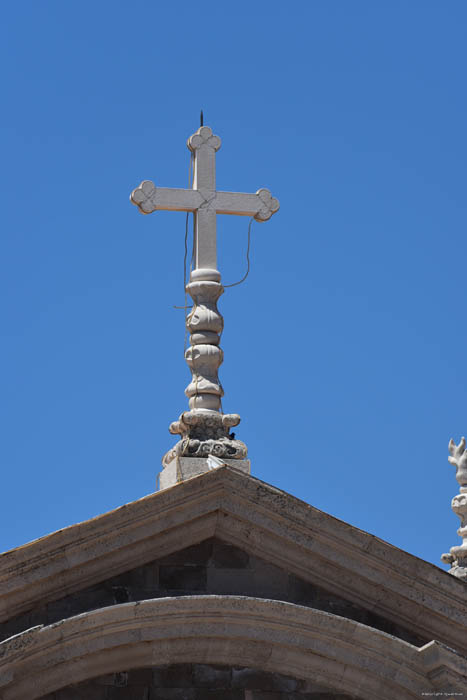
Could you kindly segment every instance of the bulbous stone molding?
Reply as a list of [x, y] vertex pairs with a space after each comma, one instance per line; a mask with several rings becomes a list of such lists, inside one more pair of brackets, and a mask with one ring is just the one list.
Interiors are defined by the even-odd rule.
[[441, 559], [445, 564], [450, 564], [451, 566], [449, 573], [462, 580], [467, 582], [467, 458], [466, 441], [463, 436], [457, 446], [451, 438], [449, 445], [449, 451], [450, 455], [448, 461], [456, 467], [456, 478], [460, 486], [460, 493], [452, 499], [451, 506], [454, 513], [461, 519], [461, 525], [457, 532], [463, 541], [461, 545], [451, 547], [450, 552], [442, 554]]
[[240, 416], [236, 414], [222, 414], [214, 412], [199, 413], [194, 411], [189, 411], [182, 414], [178, 420], [170, 425], [169, 430], [172, 434], [180, 434], [181, 440], [164, 457], [165, 463], [169, 464], [175, 457], [205, 457], [213, 455], [219, 458], [223, 458], [243, 460], [247, 458], [247, 448], [244, 443], [234, 438], [234, 434], [230, 434], [230, 428], [236, 426], [240, 421]]
[[448, 458], [449, 463], [456, 466], [456, 478], [461, 488], [463, 487], [467, 487], [467, 460], [466, 441], [463, 436], [459, 444], [457, 446], [451, 438], [449, 444], [449, 451], [450, 455]]
[[192, 380], [185, 391], [189, 399], [189, 409], [207, 409], [213, 411], [220, 411], [220, 399], [224, 393], [218, 378], [218, 369], [223, 360], [223, 353], [219, 346], [220, 338], [223, 328], [223, 318], [217, 307], [217, 302], [224, 290], [220, 282], [210, 281], [195, 281], [188, 284], [186, 289], [192, 298], [194, 303], [186, 322], [187, 328], [190, 334], [190, 345], [185, 354], [185, 358], [192, 373]]
[[384, 633], [336, 615], [287, 603], [254, 598], [227, 596], [187, 596], [179, 598], [164, 598], [117, 605], [89, 612], [46, 627], [33, 628], [0, 644], [0, 693], [3, 700], [36, 700], [46, 694], [100, 675], [139, 668], [177, 663], [204, 663], [224, 665], [249, 665], [265, 671], [272, 671], [319, 683], [335, 692], [348, 693], [364, 700], [414, 700], [424, 693], [465, 688], [467, 661], [436, 641], [419, 648]]
[[212, 129], [207, 126], [202, 126], [192, 135], [187, 140], [187, 145], [190, 150], [194, 152], [204, 146], [208, 146], [212, 148], [216, 151], [221, 147], [221, 140], [219, 136], [213, 134]]
[[[194, 302], [191, 312], [187, 317], [186, 323], [190, 336], [190, 345], [186, 351], [185, 358], [192, 374], [192, 379], [185, 391], [189, 399], [190, 410], [182, 414], [178, 421], [171, 423], [169, 430], [172, 434], [180, 435], [180, 441], [165, 454], [162, 461], [164, 468], [168, 467], [173, 460], [180, 458], [206, 458], [210, 455], [227, 460], [247, 460], [247, 446], [236, 438], [229, 430], [240, 423], [240, 416], [236, 414], [221, 414], [221, 398], [224, 392], [218, 377], [218, 370], [223, 360], [223, 352], [219, 346], [223, 325], [223, 318], [217, 307], [217, 302], [224, 290], [220, 283], [212, 280], [190, 281], [186, 288]], [[161, 479], [161, 487], [173, 484], [167, 473], [167, 478]], [[178, 468], [174, 473], [183, 479], [187, 472]]]
[[138, 187], [133, 190], [130, 197], [130, 201], [137, 206], [143, 214], [148, 214], [153, 212], [157, 207], [157, 189], [153, 182], [145, 179]]
[[261, 222], [269, 220], [272, 216], [272, 215], [278, 211], [280, 207], [278, 199], [272, 196], [270, 191], [266, 188], [262, 188], [256, 192], [257, 195], [261, 202], [261, 207], [255, 216], [255, 220]]

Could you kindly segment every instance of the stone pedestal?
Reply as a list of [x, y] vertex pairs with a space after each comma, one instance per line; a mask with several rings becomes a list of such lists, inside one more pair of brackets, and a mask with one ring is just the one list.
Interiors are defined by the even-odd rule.
[[250, 474], [250, 460], [246, 459], [228, 459], [185, 457], [175, 456], [170, 462], [165, 465], [160, 475], [160, 490], [164, 490], [181, 482], [199, 475], [205, 472], [227, 465], [247, 474]]

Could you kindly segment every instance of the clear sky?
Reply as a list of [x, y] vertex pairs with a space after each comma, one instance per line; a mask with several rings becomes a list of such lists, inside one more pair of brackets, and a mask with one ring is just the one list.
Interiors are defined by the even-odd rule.
[[[129, 192], [147, 177], [162, 186], [187, 186], [189, 158], [185, 139], [199, 127], [199, 110], [224, 142], [216, 160], [218, 189], [250, 192], [266, 186], [281, 200], [281, 210], [269, 223], [252, 225], [251, 274], [245, 283], [226, 291], [219, 304], [225, 319], [221, 379], [225, 389], [224, 410], [243, 416], [236, 435], [249, 446], [253, 475], [437, 565], [441, 553], [460, 541], [449, 501], [458, 491], [454, 468], [447, 463], [447, 442], [467, 432], [466, 229], [466, 5], [465, 1], [374, 0], [154, 2], [28, 0], [3, 4], [0, 37], [3, 106], [1, 111], [2, 339], [0, 549], [7, 549], [153, 492], [162, 455], [175, 443], [167, 428], [186, 409], [183, 310], [183, 257], [185, 214], [160, 212], [144, 218], [128, 201]], [[244, 274], [248, 220], [240, 217], [218, 217], [220, 270], [227, 285]]]

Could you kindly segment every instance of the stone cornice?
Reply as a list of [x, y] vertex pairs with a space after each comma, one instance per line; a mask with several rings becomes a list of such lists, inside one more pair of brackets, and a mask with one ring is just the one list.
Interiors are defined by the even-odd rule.
[[38, 603], [53, 600], [210, 537], [216, 536], [267, 560], [405, 627], [427, 639], [437, 639], [467, 655], [467, 623], [465, 611], [467, 589], [465, 584], [432, 565], [325, 513], [265, 483], [226, 467], [207, 473], [161, 492], [150, 495], [93, 519], [70, 527], [0, 555], [0, 620], [5, 620], [31, 608]]
[[185, 662], [243, 665], [254, 658], [256, 667], [266, 671], [292, 674], [297, 678], [319, 682], [338, 692], [357, 693], [362, 700], [413, 700], [425, 691], [462, 689], [467, 678], [467, 662], [452, 651], [434, 643], [420, 649], [385, 633], [332, 614], [287, 603], [254, 598], [227, 596], [188, 596], [179, 598], [167, 598], [117, 605], [92, 611], [46, 627], [35, 627], [0, 644], [0, 692], [3, 700], [34, 700], [70, 684], [123, 669]]

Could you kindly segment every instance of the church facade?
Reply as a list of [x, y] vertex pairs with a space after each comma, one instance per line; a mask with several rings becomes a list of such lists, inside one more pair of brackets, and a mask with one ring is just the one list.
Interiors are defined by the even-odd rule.
[[442, 570], [314, 508], [277, 489], [226, 465], [87, 521], [77, 524], [0, 556], [1, 599], [0, 690], [1, 700], [155, 700], [217, 698], [221, 700], [407, 700], [441, 693], [450, 698], [467, 692], [467, 631], [465, 583]]

